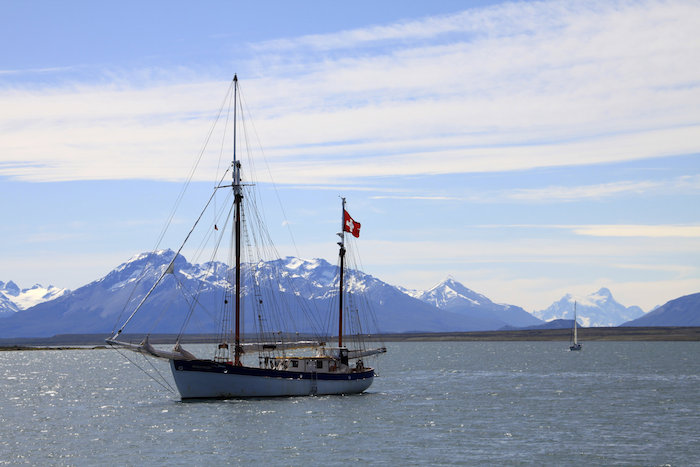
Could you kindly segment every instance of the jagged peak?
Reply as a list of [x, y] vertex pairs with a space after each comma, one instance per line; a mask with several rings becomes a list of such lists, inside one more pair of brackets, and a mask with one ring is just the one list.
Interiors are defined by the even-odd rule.
[[426, 295], [433, 293], [451, 291], [458, 295], [471, 298], [476, 297], [490, 301], [483, 295], [470, 289], [458, 281], [450, 274], [447, 278], [424, 293]]
[[457, 303], [461, 303], [465, 301], [477, 306], [492, 303], [490, 299], [468, 288], [456, 280], [451, 275], [427, 291], [415, 293], [411, 293], [411, 296], [432, 304], [440, 308], [451, 306]]
[[616, 301], [608, 287], [600, 287], [597, 291], [584, 296], [573, 295], [569, 293], [545, 309], [533, 311], [533, 315], [541, 319], [550, 320], [556, 317], [573, 317], [574, 307], [574, 301], [577, 305], [578, 318], [584, 326], [616, 326], [643, 313], [639, 307], [633, 306], [626, 306]]
[[466, 288], [462, 284], [455, 280], [452, 275], [448, 275], [446, 278], [426, 291], [428, 293], [439, 290], [445, 289], [447, 288], [452, 290], [457, 291], [457, 289], [462, 289]]
[[611, 291], [607, 288], [605, 287], [601, 287], [598, 291], [591, 295], [600, 296], [601, 296], [607, 299], [613, 299]]
[[593, 307], [597, 306], [602, 303], [611, 301], [615, 301], [609, 289], [604, 286], [597, 291], [584, 296], [570, 293], [566, 293], [557, 303], [561, 305], [567, 305], [571, 303], [572, 307], [575, 301], [578, 306], [584, 307], [588, 306]]
[[155, 257], [164, 257], [171, 258], [175, 254], [173, 250], [169, 248], [165, 248], [167, 249], [163, 249], [140, 253], [135, 255], [127, 261], [127, 263], [134, 262], [142, 260], [146, 258]]
[[[163, 262], [170, 261], [175, 254], [173, 250], [169, 248], [147, 252], [143, 252], [135, 255], [119, 266], [114, 270], [122, 270], [131, 265], [143, 262], [147, 263], [156, 260]], [[182, 254], [178, 254], [178, 261], [186, 260]]]
[[442, 284], [451, 288], [464, 288], [464, 286], [455, 279], [452, 275], [448, 275], [447, 278], [442, 281]]
[[11, 280], [6, 283], [4, 283], [2, 288], [4, 292], [10, 295], [16, 296], [17, 294], [21, 293], [21, 290], [18, 285]]
[[293, 256], [287, 256], [281, 259], [281, 263], [288, 269], [297, 269], [302, 268], [308, 270], [314, 269], [320, 267], [330, 266], [330, 263], [324, 259], [318, 258], [309, 259], [301, 258]]

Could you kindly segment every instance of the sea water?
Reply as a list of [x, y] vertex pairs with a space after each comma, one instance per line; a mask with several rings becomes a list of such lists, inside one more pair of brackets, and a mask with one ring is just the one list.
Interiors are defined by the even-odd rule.
[[[0, 464], [73, 465], [346, 465], [351, 463], [381, 465], [700, 465], [700, 342], [585, 342], [582, 352], [569, 352], [566, 342], [388, 342], [388, 352], [376, 361], [378, 376], [369, 391], [360, 395], [193, 402], [184, 403], [166, 387], [173, 384], [166, 363], [128, 354], [136, 365], [114, 350], [17, 351], [0, 352]], [[162, 386], [151, 377], [160, 374], [167, 378]]]

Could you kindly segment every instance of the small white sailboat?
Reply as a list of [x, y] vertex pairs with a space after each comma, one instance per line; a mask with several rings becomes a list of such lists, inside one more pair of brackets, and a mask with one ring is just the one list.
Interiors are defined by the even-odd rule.
[[578, 342], [577, 333], [577, 322], [576, 305], [576, 301], [574, 304], [574, 317], [572, 331], [572, 337], [571, 344], [569, 348], [570, 351], [578, 351], [582, 350], [582, 345]]
[[[171, 350], [158, 349], [149, 342], [148, 336], [138, 344], [127, 342], [122, 332], [165, 277], [180, 274], [174, 265], [182, 246], [150, 290], [107, 342], [114, 346], [169, 360], [173, 378], [182, 399], [296, 396], [361, 393], [371, 386], [376, 372], [364, 363], [365, 358], [386, 352], [386, 348], [380, 345], [368, 349], [364, 338], [369, 329], [360, 323], [360, 314], [356, 303], [361, 301], [348, 292], [347, 263], [350, 236], [359, 237], [360, 225], [347, 213], [345, 197], [342, 201], [339, 249], [339, 269], [336, 310], [327, 310], [326, 322], [331, 314], [337, 318], [336, 328], [328, 333], [318, 332], [312, 335], [284, 328], [285, 318], [292, 319], [295, 314], [290, 308], [290, 299], [274, 302], [271, 291], [287, 291], [288, 284], [281, 279], [277, 285], [265, 286], [262, 281], [276, 280], [262, 265], [262, 259], [253, 260], [254, 252], [270, 252], [257, 242], [270, 237], [266, 233], [254, 237], [249, 224], [262, 228], [261, 217], [247, 208], [245, 202], [253, 197], [251, 210], [255, 205], [255, 196], [249, 192], [253, 185], [242, 181], [242, 163], [237, 156], [236, 148], [238, 93], [238, 78], [233, 76], [233, 157], [228, 171], [232, 179], [230, 183], [219, 182], [213, 191], [227, 191], [231, 205], [228, 209], [219, 208], [208, 236], [218, 238], [216, 252], [226, 230], [232, 250], [228, 257], [233, 264], [227, 275], [227, 292], [220, 300], [220, 325], [219, 336], [211, 358], [200, 358], [182, 348], [183, 332], [178, 335]], [[254, 314], [254, 329], [244, 330], [243, 313]], [[186, 238], [186, 242], [204, 215], [200, 214]], [[190, 301], [194, 310], [200, 303], [196, 297]], [[204, 210], [213, 204], [210, 199]]]

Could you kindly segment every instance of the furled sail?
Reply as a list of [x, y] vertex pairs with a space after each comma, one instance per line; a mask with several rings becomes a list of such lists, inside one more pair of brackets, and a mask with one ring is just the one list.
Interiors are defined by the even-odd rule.
[[111, 345], [156, 357], [171, 360], [194, 360], [197, 358], [194, 355], [182, 348], [179, 342], [176, 343], [172, 351], [168, 351], [155, 348], [148, 340], [147, 336], [140, 344], [136, 344], [119, 341], [111, 339], [106, 340], [107, 343]]

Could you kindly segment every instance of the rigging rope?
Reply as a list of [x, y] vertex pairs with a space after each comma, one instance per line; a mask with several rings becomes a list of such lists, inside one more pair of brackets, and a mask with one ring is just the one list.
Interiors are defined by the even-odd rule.
[[[172, 208], [152, 250], [153, 252], [157, 251], [166, 233], [169, 228], [176, 213], [200, 163], [202, 158], [221, 116], [228, 100], [229, 102], [234, 84], [232, 80], [209, 131], [194, 163]], [[139, 285], [146, 276], [146, 270], [135, 282], [130, 294], [118, 316], [112, 329], [112, 335], [115, 335], [116, 328], [127, 307], [133, 298]]]
[[[243, 185], [246, 203], [251, 209], [241, 210], [240, 216], [247, 221], [241, 233], [247, 251], [243, 253], [245, 278], [252, 286], [252, 290], [244, 296], [246, 306], [241, 302], [241, 325], [245, 321], [243, 311], [249, 309], [256, 314], [252, 319], [260, 341], [286, 340], [293, 332], [310, 332], [321, 342], [331, 335], [329, 331], [332, 313], [319, 313], [316, 297], [310, 281], [303, 282], [308, 289], [310, 300], [304, 299], [290, 274], [285, 273], [282, 261], [270, 261], [280, 257], [265, 226], [263, 209], [258, 204], [258, 194], [253, 185]], [[214, 210], [214, 227], [225, 214], [226, 219], [218, 236], [211, 230], [206, 232], [190, 260], [195, 263], [213, 243], [210, 268], [216, 268], [216, 259], [233, 211], [233, 204], [229, 210], [227, 204], [217, 207], [216, 194], [219, 188], [232, 187], [231, 183], [223, 187], [224, 180], [229, 174], [230, 166], [220, 178], [204, 208], [165, 270], [114, 336], [120, 334], [167, 274], [202, 219], [208, 208]], [[297, 257], [300, 255], [269, 164], [259, 141], [255, 125], [249, 121], [255, 141], [250, 144], [246, 117], [247, 108], [241, 95], [240, 104], [242, 133], [247, 166], [254, 172], [255, 164], [250, 145], [257, 144]], [[157, 249], [170, 225], [208, 145], [227, 104], [226, 123], [230, 117], [233, 82], [227, 93], [196, 161], [161, 233], [156, 244]], [[199, 299], [206, 281], [200, 279], [198, 286], [189, 291], [179, 277], [173, 274], [178, 288], [188, 305], [187, 314], [177, 336], [179, 342], [188, 324], [194, 317], [196, 308], [200, 308], [213, 317]], [[345, 325], [351, 330], [361, 333], [362, 327], [357, 310], [357, 300], [353, 293], [345, 304], [348, 311]], [[230, 297], [225, 293], [220, 315], [229, 327], [228, 332], [232, 332]], [[122, 313], [133, 298], [138, 285], [145, 276], [145, 270], [136, 283]], [[226, 134], [224, 129], [217, 172], [220, 168]], [[224, 325], [221, 329], [220, 343], [225, 342], [224, 337], [227, 331]], [[225, 202], [229, 202], [234, 190], [229, 190]], [[293, 327], [283, 328], [283, 322], [291, 323]], [[265, 267], [271, 268], [271, 274], [265, 274]], [[245, 288], [245, 283], [241, 282], [241, 296]], [[357, 298], [369, 302], [361, 293]], [[233, 257], [228, 257], [228, 264], [233, 264]], [[248, 308], [249, 300], [254, 300], [252, 307]], [[328, 319], [325, 327], [321, 317]], [[277, 276], [277, 284], [270, 276]], [[376, 317], [372, 312], [371, 316], [376, 324]], [[282, 329], [291, 334], [282, 335]], [[232, 274], [230, 266], [226, 274]], [[161, 313], [158, 322], [164, 317]]]
[[[287, 228], [296, 256], [301, 257], [291, 228], [291, 224], [288, 219], [285, 209], [280, 197], [279, 192], [264, 150], [261, 144], [256, 127], [251, 117], [250, 120], [250, 124], [255, 137], [254, 140], [258, 142], [257, 146], [259, 150], [272, 186], [284, 220], [284, 224]], [[240, 82], [239, 85], [239, 97], [242, 119], [244, 121], [247, 104], [244, 106], [244, 98], [240, 90]], [[248, 141], [245, 123], [243, 125], [245, 141]], [[252, 158], [249, 159], [252, 163]]]
[[161, 379], [162, 381], [155, 378], [155, 377], [133, 360], [128, 357], [119, 347], [112, 344], [108, 344], [127, 360], [159, 385], [171, 393], [175, 394], [176, 392], [168, 382], [167, 380], [153, 364], [144, 354], [143, 356], [150, 364]]
[[129, 317], [113, 337], [114, 338], [123, 331], [125, 327], [131, 320], [158, 285], [173, 266], [175, 261], [194, 230], [204, 214], [215, 195], [218, 188], [215, 188], [211, 196], [183, 242], [168, 266], [163, 272], [156, 282]]

